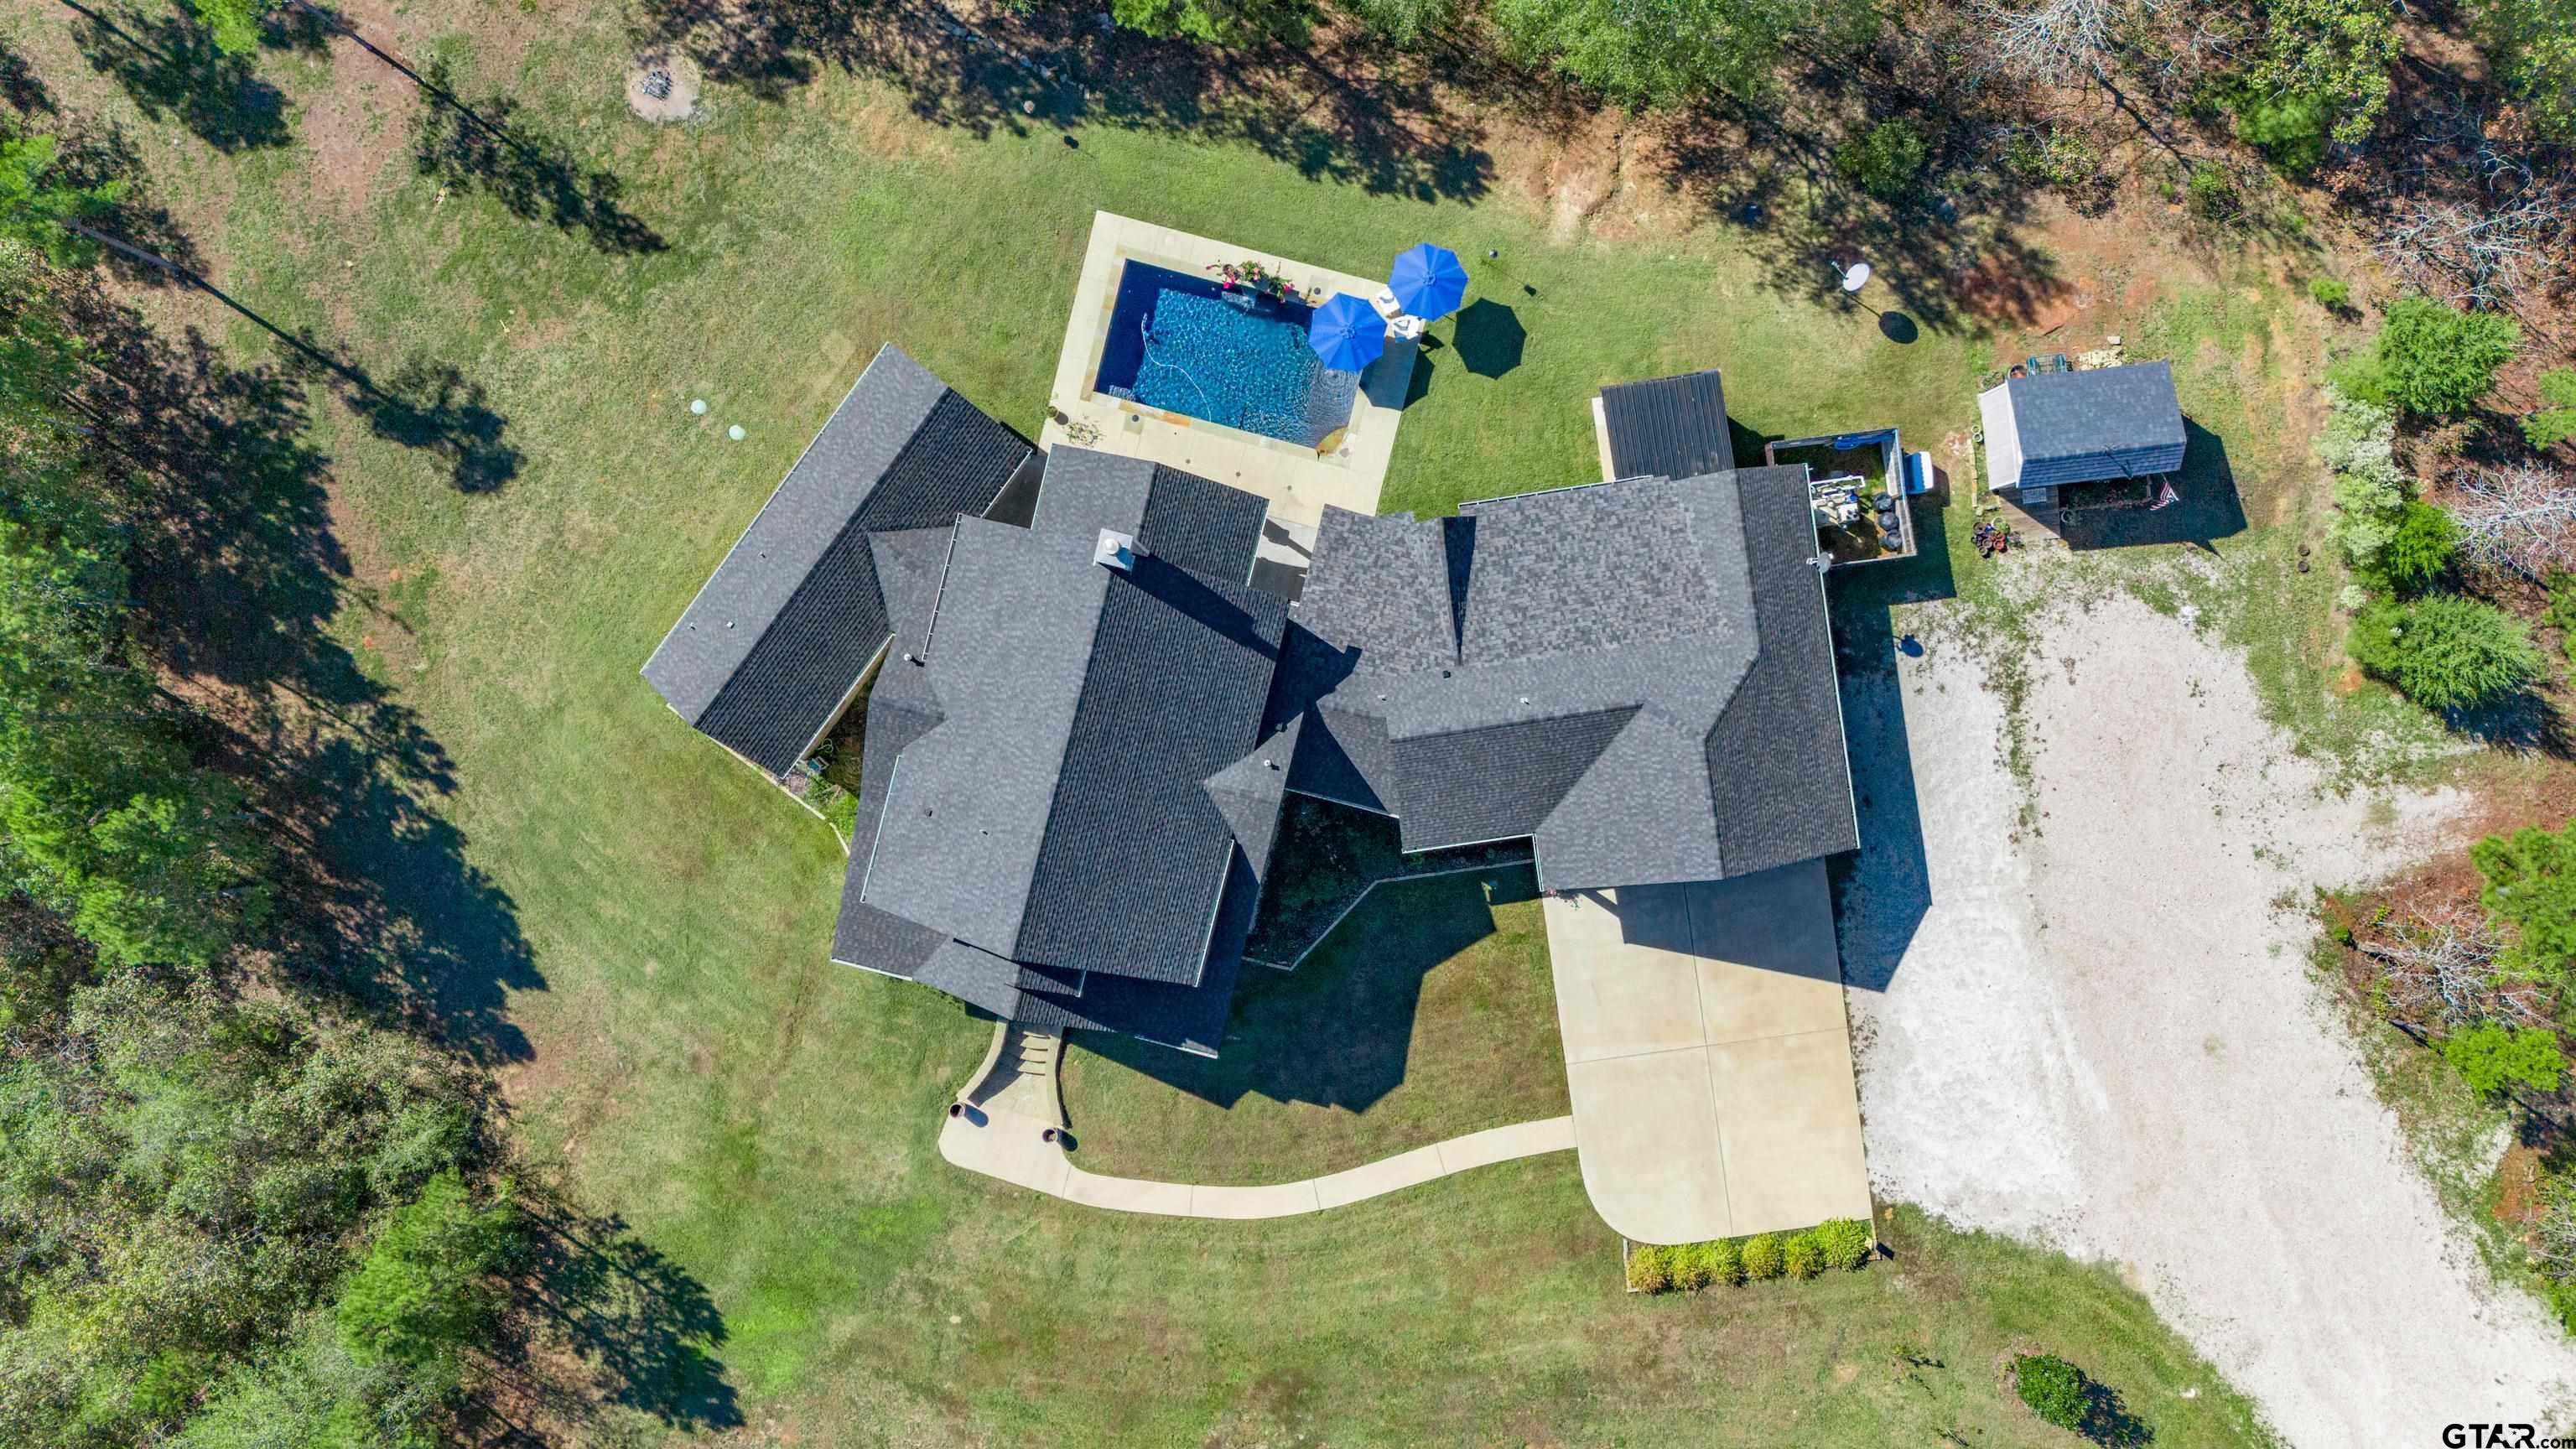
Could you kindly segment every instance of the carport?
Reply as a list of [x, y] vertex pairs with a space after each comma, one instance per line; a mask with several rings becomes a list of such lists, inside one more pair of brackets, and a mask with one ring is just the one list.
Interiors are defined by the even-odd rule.
[[1830, 1218], [1867, 1218], [1872, 1214], [1828, 887], [1822, 860], [1810, 860], [1739, 878], [1572, 893], [1543, 901], [1583, 1180], [1593, 1206], [1610, 1226], [1636, 1242], [1673, 1243], [1803, 1228]]

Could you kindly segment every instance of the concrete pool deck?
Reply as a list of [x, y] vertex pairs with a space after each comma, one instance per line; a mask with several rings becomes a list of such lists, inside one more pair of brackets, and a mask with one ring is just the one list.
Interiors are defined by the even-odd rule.
[[1043, 449], [1062, 443], [1160, 462], [1263, 496], [1275, 521], [1313, 527], [1326, 505], [1375, 514], [1417, 354], [1416, 343], [1389, 339], [1385, 353], [1363, 373], [1348, 425], [1321, 451], [1140, 404], [1093, 390], [1125, 261], [1132, 259], [1189, 275], [1207, 275], [1215, 264], [1257, 260], [1314, 300], [1345, 292], [1368, 298], [1382, 286], [1382, 280], [1352, 275], [1100, 211], [1096, 213], [1050, 395], [1050, 414], [1038, 441]]

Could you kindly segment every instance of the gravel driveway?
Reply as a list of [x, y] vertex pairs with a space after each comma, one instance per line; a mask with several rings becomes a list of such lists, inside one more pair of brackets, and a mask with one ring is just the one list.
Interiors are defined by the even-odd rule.
[[1931, 632], [1893, 676], [1851, 678], [1845, 700], [1863, 797], [1863, 863], [1845, 893], [1842, 929], [1871, 1176], [1879, 1196], [2116, 1264], [2299, 1445], [2430, 1445], [2452, 1420], [2533, 1420], [2562, 1413], [2576, 1382], [2576, 1352], [2535, 1302], [2490, 1286], [2472, 1251], [2452, 1234], [2303, 964], [2312, 924], [2297, 908], [2314, 885], [2352, 884], [2448, 844], [2460, 802], [2446, 794], [2337, 798], [2264, 722], [2238, 656], [2123, 595], [2052, 621], [2026, 700], [2039, 828], [2013, 839], [2023, 795], [1997, 748], [2006, 714], [1966, 643]]

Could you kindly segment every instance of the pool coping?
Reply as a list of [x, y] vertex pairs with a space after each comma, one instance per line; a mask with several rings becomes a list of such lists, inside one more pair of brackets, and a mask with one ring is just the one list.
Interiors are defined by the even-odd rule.
[[1338, 446], [1330, 453], [1095, 392], [1092, 383], [1106, 345], [1122, 264], [1131, 259], [1190, 275], [1202, 275], [1215, 263], [1256, 260], [1293, 283], [1315, 303], [1338, 292], [1370, 297], [1383, 282], [1206, 238], [1097, 210], [1073, 301], [1039, 444], [1050, 449], [1060, 443], [1161, 462], [1268, 498], [1274, 520], [1315, 525], [1326, 505], [1375, 514], [1418, 350], [1415, 343], [1390, 339], [1385, 354], [1365, 371]]

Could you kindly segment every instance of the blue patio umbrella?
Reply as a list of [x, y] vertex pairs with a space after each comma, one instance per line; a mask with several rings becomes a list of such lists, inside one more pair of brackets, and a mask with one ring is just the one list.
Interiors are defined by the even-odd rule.
[[1429, 322], [1458, 309], [1470, 278], [1455, 253], [1423, 242], [1399, 255], [1393, 262], [1388, 286], [1405, 312]]
[[1340, 294], [1329, 299], [1314, 312], [1309, 328], [1310, 344], [1326, 368], [1358, 374], [1383, 353], [1387, 324], [1367, 302], [1356, 295]]

